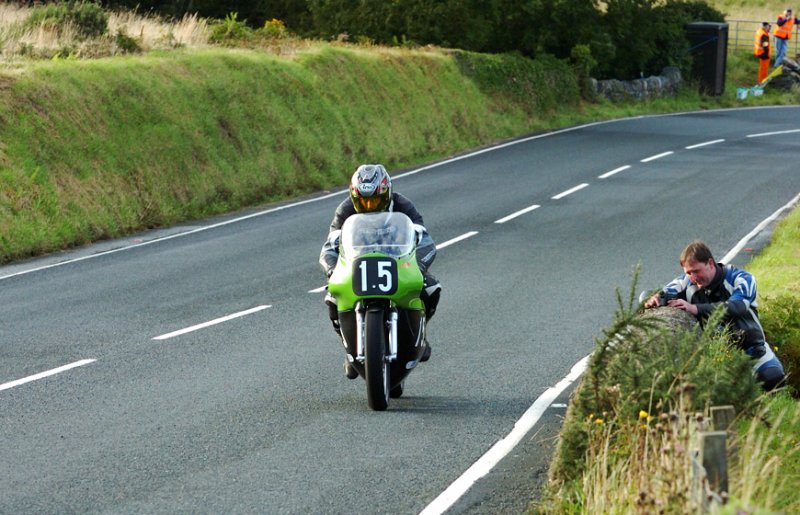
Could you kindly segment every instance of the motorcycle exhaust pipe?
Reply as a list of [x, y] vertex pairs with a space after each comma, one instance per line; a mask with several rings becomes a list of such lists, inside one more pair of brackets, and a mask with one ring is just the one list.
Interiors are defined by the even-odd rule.
[[393, 309], [390, 313], [388, 324], [389, 324], [389, 354], [387, 357], [388, 361], [395, 361], [397, 357], [398, 345], [398, 313], [396, 309]]

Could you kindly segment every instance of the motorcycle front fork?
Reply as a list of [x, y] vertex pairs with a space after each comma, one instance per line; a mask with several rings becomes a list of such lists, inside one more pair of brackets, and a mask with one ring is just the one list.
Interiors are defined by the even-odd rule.
[[[365, 318], [365, 309], [360, 305], [356, 310], [356, 324], [357, 328], [356, 351], [356, 360], [363, 364], [365, 360], [366, 331]], [[398, 338], [397, 334], [398, 320], [398, 313], [396, 309], [391, 308], [387, 322], [389, 343], [386, 359], [389, 363], [397, 359]]]

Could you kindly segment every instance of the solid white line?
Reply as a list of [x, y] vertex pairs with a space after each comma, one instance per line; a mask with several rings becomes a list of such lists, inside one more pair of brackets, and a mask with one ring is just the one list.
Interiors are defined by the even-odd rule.
[[43, 372], [24, 378], [2, 384], [0, 384], [0, 391], [8, 389], [30, 382], [54, 375], [78, 367], [83, 366], [96, 361], [95, 359], [85, 359], [44, 372]]
[[716, 139], [718, 140], [714, 140], [697, 144], [693, 145], [687, 146], [684, 148], [689, 150], [698, 148], [723, 142], [726, 140], [722, 139]]
[[589, 186], [589, 184], [588, 183], [584, 183], [563, 192], [555, 196], [551, 197], [554, 200], [558, 200], [571, 194], [584, 188]]
[[496, 224], [501, 224], [506, 222], [517, 217], [532, 211], [539, 208], [541, 205], [533, 205], [529, 207], [516, 212], [509, 215], [494, 222]]
[[309, 290], [308, 293], [320, 293], [325, 291], [327, 287], [327, 285], [323, 286], [315, 289]]
[[[586, 369], [590, 355], [586, 356], [573, 366], [569, 374], [554, 387], [545, 391], [523, 415], [518, 421], [509, 435], [497, 443], [422, 511], [419, 515], [437, 515], [442, 514], [455, 504], [478, 480], [488, 474], [495, 465], [504, 457], [510, 453], [513, 449], [539, 420], [547, 407], [563, 407], [552, 403], [563, 390], [583, 374]], [[800, 193], [794, 199], [779, 209], [760, 224], [723, 258], [721, 262], [726, 262], [740, 250], [752, 236], [777, 217], [783, 211], [791, 208], [800, 201]]]
[[[111, 250], [25, 270], [0, 277], [0, 281], [13, 277], [107, 255], [173, 239], [213, 229], [279, 211], [327, 199], [347, 193], [347, 188], [326, 195], [292, 203], [232, 219], [227, 221], [164, 237]], [[684, 115], [697, 114], [697, 110], [682, 112], [653, 115], [640, 115], [624, 118], [594, 122], [544, 133], [512, 141], [441, 161], [400, 174], [396, 175], [394, 179], [406, 177], [431, 169], [496, 150], [538, 139], [598, 126], [623, 122], [631, 120], [665, 117], [676, 117]], [[775, 109], [791, 109], [797, 106], [753, 106], [749, 107], [715, 109], [700, 111], [701, 114], [729, 111]], [[782, 133], [767, 133], [766, 135]], [[756, 137], [761, 135], [752, 135]]]
[[794, 133], [800, 132], [800, 129], [795, 129], [793, 130], [779, 131], [748, 135], [745, 137], [750, 138], [754, 138], [785, 134]]
[[154, 340], [164, 340], [201, 329], [237, 318], [258, 312], [271, 307], [271, 305], [263, 305], [240, 312], [229, 315], [206, 322], [169, 333], [152, 338]]
[[522, 416], [516, 423], [513, 429], [506, 437], [499, 441], [443, 492], [426, 507], [419, 515], [426, 515], [441, 514], [448, 510], [474, 484], [483, 477], [513, 449], [539, 420], [549, 406], [565, 389], [582, 375], [586, 368], [590, 356], [586, 356], [573, 366], [569, 374], [553, 387], [547, 389]]
[[452, 239], [440, 244], [436, 245], [437, 250], [444, 248], [453, 244], [471, 237], [477, 235], [479, 231], [472, 231]]
[[629, 165], [625, 165], [623, 166], [615, 169], [598, 176], [599, 179], [604, 179], [609, 177], [615, 174], [631, 168], [631, 166]]
[[673, 151], [667, 151], [669, 152], [664, 152], [641, 160], [640, 162], [645, 163], [670, 155], [674, 153]]
[[759, 224], [749, 233], [743, 238], [722, 258], [721, 262], [727, 263], [737, 255], [751, 239], [779, 216], [784, 211], [793, 208], [800, 200], [800, 193], [788, 203], [779, 209]]

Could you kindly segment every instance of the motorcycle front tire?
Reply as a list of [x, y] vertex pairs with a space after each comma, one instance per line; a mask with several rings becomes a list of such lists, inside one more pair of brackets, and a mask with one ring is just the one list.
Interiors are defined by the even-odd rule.
[[386, 358], [386, 324], [383, 310], [367, 310], [365, 322], [366, 330], [365, 361], [364, 365], [368, 404], [371, 409], [377, 411], [385, 411], [388, 406], [390, 387], [389, 364]]

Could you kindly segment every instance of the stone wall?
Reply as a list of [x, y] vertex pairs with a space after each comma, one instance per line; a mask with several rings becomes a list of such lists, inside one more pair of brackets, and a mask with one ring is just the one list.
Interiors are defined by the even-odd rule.
[[598, 96], [607, 98], [612, 101], [620, 101], [632, 99], [644, 100], [677, 94], [678, 87], [681, 83], [681, 74], [679, 69], [675, 67], [665, 67], [659, 75], [634, 80], [622, 81], [614, 79], [606, 80], [599, 80], [591, 79], [593, 85]]

